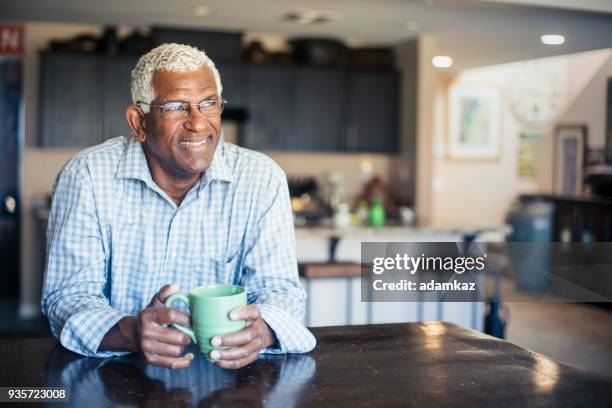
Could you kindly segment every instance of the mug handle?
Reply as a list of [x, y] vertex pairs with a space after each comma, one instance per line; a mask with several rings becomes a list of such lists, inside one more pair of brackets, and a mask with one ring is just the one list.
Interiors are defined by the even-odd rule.
[[[180, 300], [186, 303], [190, 308], [190, 303], [188, 297], [181, 293], [174, 293], [168, 297], [164, 303], [165, 307], [170, 307], [170, 306], [174, 300]], [[189, 328], [182, 325], [177, 324], [173, 323], [172, 326], [190, 336], [190, 337], [194, 344], [197, 344], [196, 337], [192, 329]]]

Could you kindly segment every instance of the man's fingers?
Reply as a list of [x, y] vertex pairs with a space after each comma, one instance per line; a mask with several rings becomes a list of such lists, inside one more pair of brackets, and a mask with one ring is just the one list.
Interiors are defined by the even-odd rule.
[[178, 329], [162, 327], [156, 325], [144, 327], [141, 331], [141, 339], [148, 339], [161, 342], [162, 343], [172, 344], [181, 346], [185, 346], [191, 343], [191, 338], [186, 334], [178, 330]]
[[[213, 337], [211, 344], [216, 347], [221, 346], [240, 346], [245, 345], [253, 340], [259, 336], [258, 330], [253, 326], [248, 326], [237, 332], [227, 334]], [[220, 342], [216, 341], [220, 338]]]
[[163, 306], [167, 298], [172, 294], [180, 291], [179, 284], [173, 283], [164, 286], [155, 294], [151, 302], [151, 306], [155, 305], [156, 306]]
[[184, 368], [189, 366], [194, 357], [192, 353], [188, 353], [185, 356], [176, 358], [177, 357], [171, 357], [154, 354], [145, 354], [145, 358], [147, 363], [161, 366], [166, 367], [173, 369], [180, 368]]
[[237, 360], [245, 358], [255, 352], [258, 352], [261, 348], [263, 342], [261, 337], [256, 337], [254, 340], [243, 346], [239, 347], [231, 347], [224, 349], [214, 350], [210, 352], [210, 358], [214, 360]]
[[154, 321], [160, 325], [176, 323], [182, 325], [186, 326], [190, 326], [190, 316], [186, 313], [177, 309], [173, 308], [168, 308], [164, 307], [162, 308], [158, 308], [155, 312], [155, 317]]
[[249, 305], [247, 306], [243, 306], [236, 308], [231, 311], [229, 316], [231, 320], [246, 320], [248, 325], [253, 322], [260, 318], [260, 314], [258, 308], [254, 305]]
[[222, 360], [215, 362], [221, 367], [227, 369], [237, 369], [245, 366], [251, 363], [257, 359], [258, 353], [254, 352], [246, 357], [238, 360], [232, 360], [226, 361], [227, 360]]
[[184, 351], [184, 347], [179, 345], [168, 344], [151, 339], [143, 339], [141, 342], [141, 348], [144, 354], [156, 355], [174, 357], [180, 357]]

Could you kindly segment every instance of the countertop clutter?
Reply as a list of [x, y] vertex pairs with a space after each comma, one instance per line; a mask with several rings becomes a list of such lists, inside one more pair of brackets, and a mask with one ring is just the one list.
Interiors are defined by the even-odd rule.
[[505, 407], [544, 406], [557, 407], [566, 406], [607, 407], [612, 396], [612, 380], [584, 372], [502, 340], [449, 323], [431, 321], [420, 323], [326, 327], [312, 330], [318, 341], [316, 350], [309, 354], [278, 355], [262, 356], [254, 363], [240, 370], [224, 370], [210, 363], [199, 352], [189, 368], [177, 370], [148, 366], [139, 354], [117, 358], [99, 359], [81, 357], [62, 348], [53, 339], [0, 340], [0, 387], [64, 387], [68, 390], [69, 402], [60, 406], [90, 407], [118, 405], [141, 406], [292, 407], [414, 406], [419, 407], [488, 406]]

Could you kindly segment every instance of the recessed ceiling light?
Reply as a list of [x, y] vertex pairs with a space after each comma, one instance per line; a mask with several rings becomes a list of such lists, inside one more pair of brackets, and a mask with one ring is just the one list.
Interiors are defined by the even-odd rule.
[[453, 64], [453, 59], [449, 56], [439, 55], [441, 56], [435, 56], [432, 60], [432, 64], [437, 68], [448, 68], [452, 66]]
[[546, 45], [560, 45], [565, 43], [565, 38], [563, 35], [555, 34], [548, 34], [546, 35], [542, 35], [541, 38], [542, 43]]
[[194, 7], [193, 12], [194, 15], [200, 17], [207, 16], [209, 15], [211, 11], [209, 7], [201, 5], [202, 6], [198, 6]]

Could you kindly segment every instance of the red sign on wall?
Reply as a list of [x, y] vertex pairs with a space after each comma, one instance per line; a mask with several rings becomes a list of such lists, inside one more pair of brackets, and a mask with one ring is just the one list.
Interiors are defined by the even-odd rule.
[[22, 25], [16, 25], [0, 24], [0, 55], [20, 55], [23, 53], [24, 35], [24, 30]]

